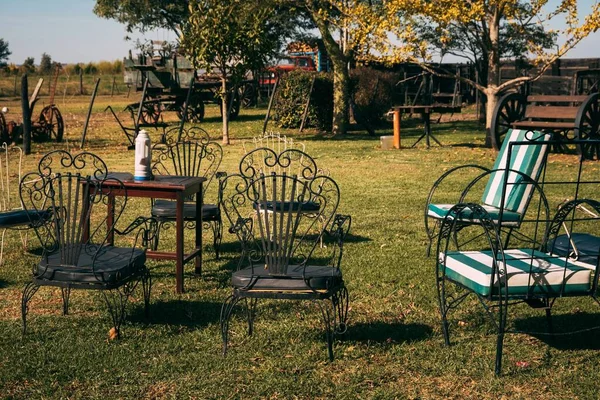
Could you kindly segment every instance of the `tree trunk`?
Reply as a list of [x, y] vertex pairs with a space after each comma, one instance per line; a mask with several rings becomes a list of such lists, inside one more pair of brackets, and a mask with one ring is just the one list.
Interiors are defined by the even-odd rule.
[[486, 132], [485, 147], [492, 147], [491, 133], [491, 120], [498, 98], [498, 93], [496, 89], [500, 83], [500, 54], [499, 41], [500, 19], [500, 12], [497, 6], [490, 18], [488, 22], [489, 30], [490, 50], [488, 56], [488, 71], [487, 88], [485, 93], [487, 98], [486, 105]]
[[222, 77], [222, 88], [221, 109], [223, 126], [222, 127], [222, 133], [223, 135], [222, 142], [225, 146], [230, 144], [228, 127], [229, 115], [228, 110], [229, 110], [227, 98], [227, 88], [226, 79]]
[[333, 73], [334, 77], [333, 84], [333, 111], [332, 132], [334, 135], [339, 134], [344, 134], [347, 132], [349, 121], [349, 107], [350, 93], [349, 84], [350, 80], [348, 71], [344, 60], [340, 60], [341, 62], [334, 63], [334, 69]]

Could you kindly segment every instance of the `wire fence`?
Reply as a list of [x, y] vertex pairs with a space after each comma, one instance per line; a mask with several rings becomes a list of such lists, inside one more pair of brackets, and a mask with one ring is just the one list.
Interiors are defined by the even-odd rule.
[[[62, 74], [58, 76], [55, 91], [55, 99], [60, 99], [75, 96], [79, 96], [90, 95], [94, 88], [96, 80], [100, 78], [100, 83], [98, 89], [98, 95], [123, 96], [135, 91], [136, 89], [125, 83], [122, 74], [108, 75], [102, 75], [98, 74], [94, 75], [72, 75]], [[21, 81], [22, 75], [13, 75], [11, 76], [0, 76], [0, 98], [15, 97], [21, 97]], [[28, 76], [29, 90], [33, 91], [40, 79], [44, 79], [42, 86], [39, 93], [40, 96], [50, 96], [54, 77], [51, 75], [44, 75], [32, 74]]]

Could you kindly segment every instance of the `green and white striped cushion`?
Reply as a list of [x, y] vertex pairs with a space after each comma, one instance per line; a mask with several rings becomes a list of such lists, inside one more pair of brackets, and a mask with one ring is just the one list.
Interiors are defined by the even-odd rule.
[[[526, 294], [539, 294], [560, 295], [564, 282], [564, 293], [584, 292], [590, 289], [592, 272], [597, 268], [593, 265], [571, 260], [567, 261], [562, 257], [528, 249], [511, 249], [505, 251], [506, 265], [506, 272], [509, 296], [521, 297]], [[494, 295], [498, 294], [497, 280], [494, 276], [494, 284], [491, 288], [493, 256], [491, 251], [457, 251], [448, 253], [444, 261], [444, 254], [440, 253], [438, 262], [445, 267], [446, 277], [465, 286], [483, 296]], [[498, 260], [498, 264], [502, 269], [502, 262]]]
[[[499, 208], [501, 207], [502, 192], [506, 174], [509, 143], [524, 141], [545, 141], [551, 139], [551, 135], [535, 131], [513, 129], [508, 131], [493, 168], [498, 171], [492, 173], [487, 183], [481, 203]], [[534, 145], [521, 145], [513, 146], [510, 162], [508, 168], [522, 173], [537, 181], [543, 165], [549, 145]], [[515, 211], [522, 216], [533, 188], [532, 184], [519, 184], [523, 179], [522, 175], [509, 171], [505, 196], [504, 210]]]
[[[430, 204], [428, 207], [428, 216], [439, 219], [443, 219], [454, 205], [455, 204]], [[521, 216], [520, 214], [511, 211], [505, 210], [502, 217], [502, 226], [518, 226]], [[484, 205], [481, 207], [486, 210], [492, 220], [498, 222], [500, 212], [499, 208], [491, 206]], [[460, 216], [461, 220], [473, 222], [479, 222], [471, 218], [472, 210], [468, 208], [463, 210]]]

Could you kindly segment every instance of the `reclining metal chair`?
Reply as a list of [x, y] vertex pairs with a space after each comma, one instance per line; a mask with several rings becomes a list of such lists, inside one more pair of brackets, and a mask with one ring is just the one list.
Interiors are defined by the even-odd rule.
[[[230, 318], [235, 305], [242, 299], [246, 299], [249, 335], [252, 331], [257, 299], [318, 300], [326, 328], [329, 358], [333, 360], [333, 334], [345, 332], [348, 308], [348, 292], [345, 286], [340, 266], [344, 239], [350, 227], [350, 217], [336, 214], [340, 195], [338, 185], [328, 176], [315, 176], [314, 162], [298, 175], [254, 173], [254, 168], [241, 168], [242, 173], [228, 176], [220, 182], [220, 200], [221, 206], [230, 224], [230, 232], [235, 233], [242, 245], [242, 252], [237, 270], [232, 275], [233, 292], [224, 302], [221, 313], [221, 323], [223, 342], [223, 354], [227, 352]], [[307, 154], [293, 154], [296, 150], [287, 150], [269, 161], [270, 165], [284, 167], [293, 159], [311, 159]], [[326, 250], [317, 246], [323, 234], [335, 242]], [[326, 223], [327, 229], [318, 229], [317, 224], [322, 218]]]
[[[525, 303], [534, 308], [545, 309], [550, 334], [553, 333], [551, 314], [552, 307], [558, 298], [588, 296], [600, 305], [597, 295], [600, 266], [600, 217], [600, 201], [575, 198], [562, 206], [552, 219], [540, 211], [538, 219], [524, 221], [532, 238], [527, 246], [507, 247], [501, 237], [497, 217], [490, 214], [482, 205], [471, 203], [460, 203], [450, 208], [440, 225], [436, 256], [436, 283], [445, 344], [450, 345], [450, 327], [448, 315], [471, 295], [476, 296], [496, 328], [496, 347], [495, 374], [501, 374], [504, 335], [512, 330], [507, 325], [508, 308], [517, 303]], [[568, 179], [551, 182], [545, 180], [542, 184], [576, 185], [575, 194], [580, 193], [581, 165], [577, 180]], [[547, 211], [548, 207], [545, 197], [541, 196], [536, 208]], [[559, 142], [543, 142], [532, 146], [555, 145]], [[507, 186], [510, 178], [504, 175], [502, 186]], [[500, 205], [500, 214], [508, 201], [507, 197]], [[597, 180], [588, 183], [599, 185]], [[519, 185], [529, 185], [526, 180]]]
[[[494, 164], [491, 170], [481, 166], [472, 164], [452, 168], [441, 176], [434, 184], [427, 198], [424, 211], [424, 223], [428, 238], [427, 255], [429, 256], [433, 241], [436, 237], [440, 223], [448, 214], [450, 210], [456, 203], [438, 203], [433, 199], [439, 187], [452, 176], [464, 177], [466, 173], [475, 171], [476, 177], [460, 194], [457, 203], [465, 202], [467, 194], [477, 182], [487, 182], [480, 203], [483, 208], [495, 222], [506, 229], [505, 247], [514, 231], [520, 227], [534, 192], [542, 189], [537, 183], [545, 167], [548, 151], [548, 145], [529, 145], [529, 143], [548, 141], [551, 135], [534, 131], [518, 130], [509, 130]], [[503, 186], [504, 176], [508, 176], [507, 184]], [[530, 184], [520, 184], [527, 180]]]
[[[28, 303], [41, 286], [61, 287], [63, 302], [63, 314], [68, 314], [71, 289], [98, 290], [102, 292], [112, 318], [113, 328], [111, 334], [118, 337], [125, 314], [126, 302], [138, 284], [142, 282], [145, 310], [148, 314], [151, 283], [150, 273], [145, 264], [146, 259], [145, 244], [149, 238], [145, 220], [139, 220], [121, 233], [115, 226], [127, 204], [127, 196], [112, 196], [112, 189], [105, 186], [107, 182], [114, 181], [119, 190], [125, 190], [118, 180], [110, 177], [103, 161], [95, 155], [86, 152], [73, 156], [67, 152], [61, 150], [50, 153], [41, 159], [37, 171], [24, 175], [20, 187], [20, 196], [26, 210], [32, 215], [49, 214], [48, 218], [32, 218], [30, 221], [40, 242], [43, 251], [41, 259], [33, 268], [33, 279], [25, 287], [22, 298], [23, 335], [26, 331], [26, 318], [28, 311]], [[133, 247], [120, 247], [107, 245], [108, 238], [115, 234], [128, 234], [141, 225]], [[114, 208], [115, 220], [108, 220], [105, 205]]]

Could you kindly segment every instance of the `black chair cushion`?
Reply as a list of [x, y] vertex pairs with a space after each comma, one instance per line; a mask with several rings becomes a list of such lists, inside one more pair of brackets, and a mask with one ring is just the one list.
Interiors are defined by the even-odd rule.
[[0, 228], [7, 228], [19, 226], [24, 225], [29, 225], [32, 221], [35, 222], [48, 219], [52, 213], [49, 211], [42, 211], [40, 212], [24, 210], [15, 210], [13, 211], [0, 212]]
[[[579, 256], [577, 260], [590, 264], [595, 266], [598, 261], [598, 255], [600, 251], [600, 237], [584, 233], [573, 233], [571, 237], [575, 245], [576, 251]], [[568, 252], [574, 252], [575, 250], [570, 243], [567, 234], [556, 236], [555, 240], [550, 242], [549, 245], [548, 250], [553, 252], [553, 253], [564, 257], [569, 256]]]
[[[152, 209], [152, 216], [156, 217], [172, 219], [176, 219], [176, 201], [161, 199], [156, 200]], [[205, 221], [217, 219], [220, 215], [220, 211], [218, 206], [214, 204], [202, 204], [202, 217]], [[195, 220], [196, 218], [195, 202], [184, 202], [184, 219], [189, 220]]]
[[[251, 282], [256, 281], [248, 290], [269, 290], [292, 291], [304, 291], [309, 290], [322, 291], [326, 291], [340, 286], [343, 282], [341, 270], [328, 266], [309, 266], [289, 265], [285, 275], [269, 275], [268, 271], [259, 266], [255, 267], [253, 272], [251, 268], [245, 268], [237, 271], [232, 274], [232, 284], [234, 288], [241, 289], [246, 288]], [[307, 283], [303, 278], [303, 270]]]
[[[305, 212], [314, 212], [319, 211], [320, 207], [318, 203], [310, 201], [304, 202], [295, 201], [291, 202], [285, 201], [286, 202], [278, 201], [266, 201], [266, 209], [270, 211], [276, 210], [277, 211], [288, 211], [291, 205], [291, 211], [294, 212], [302, 211]], [[253, 207], [257, 210], [265, 208], [263, 202], [255, 202]]]
[[93, 260], [94, 252], [88, 249], [90, 255], [84, 251], [81, 252], [76, 266], [68, 265], [61, 265], [60, 251], [48, 256], [47, 260], [43, 258], [38, 265], [36, 278], [41, 279], [66, 283], [70, 282], [75, 283], [79, 283], [114, 284], [140, 272], [144, 267], [146, 259], [146, 253], [143, 249], [122, 248], [110, 246], [105, 246], [96, 259], [95, 266]]

